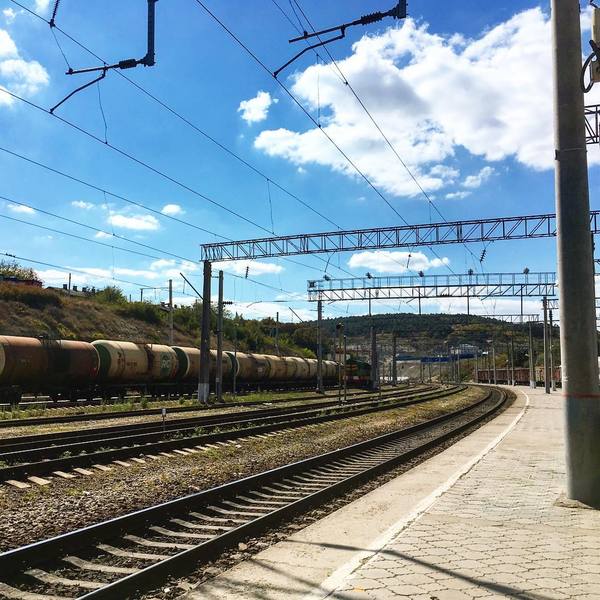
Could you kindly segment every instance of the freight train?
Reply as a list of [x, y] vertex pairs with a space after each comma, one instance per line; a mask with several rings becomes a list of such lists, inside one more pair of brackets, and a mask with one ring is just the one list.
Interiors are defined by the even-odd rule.
[[[191, 393], [196, 390], [200, 371], [200, 352], [198, 348], [105, 340], [90, 342], [9, 336], [0, 336], [0, 402], [18, 403], [23, 393], [46, 395], [55, 400], [123, 396], [133, 391], [150, 395]], [[233, 384], [234, 376], [238, 389], [247, 386], [263, 387], [308, 386], [311, 379], [316, 381], [317, 360], [297, 357], [286, 357], [225, 351], [222, 358], [223, 382]], [[335, 383], [338, 378], [338, 364], [332, 361], [323, 361], [323, 379], [325, 383]], [[216, 369], [217, 351], [211, 350], [209, 371], [212, 382]]]

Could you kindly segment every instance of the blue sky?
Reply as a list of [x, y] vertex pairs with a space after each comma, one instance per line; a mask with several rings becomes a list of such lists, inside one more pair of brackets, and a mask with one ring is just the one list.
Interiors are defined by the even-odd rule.
[[[199, 246], [202, 242], [260, 237], [273, 228], [278, 234], [332, 230], [331, 225], [215, 145], [112, 71], [101, 84], [83, 91], [58, 108], [55, 114], [105, 140], [99, 95], [107, 124], [106, 139], [114, 146], [264, 228], [254, 226], [54, 118], [0, 92], [0, 146], [158, 211], [150, 212], [0, 151], [0, 214], [151, 255], [140, 256], [78, 240], [3, 218], [0, 251], [88, 273], [73, 275], [76, 283], [103, 287], [113, 276], [127, 293], [139, 298], [139, 286], [162, 288], [170, 276], [175, 280], [177, 301], [191, 302], [179, 271], [200, 287]], [[409, 5], [410, 20], [349, 29], [347, 38], [329, 47], [343, 72], [447, 220], [553, 212], [552, 85], [547, 2], [520, 1], [485, 3], [467, 0], [455, 3], [413, 0]], [[126, 75], [277, 183], [345, 229], [399, 224], [399, 218], [353, 170], [323, 135], [275, 82], [192, 0], [162, 0], [157, 3], [156, 67], [125, 71]], [[307, 54], [279, 76], [305, 106], [409, 224], [439, 219], [361, 109], [332, 67]], [[0, 0], [0, 85], [47, 109], [91, 77], [87, 75], [65, 76], [65, 62], [47, 24], [24, 12], [10, 0]], [[145, 1], [90, 0], [84, 3], [62, 0], [56, 24], [109, 62], [145, 55]], [[314, 314], [304, 299], [307, 279], [321, 278], [326, 264], [317, 257], [301, 257], [302, 266], [280, 259], [249, 265], [250, 278], [293, 295], [228, 275], [224, 292], [245, 315], [293, 317], [288, 305], [306, 319]], [[408, 268], [433, 274], [483, 269], [487, 271], [555, 270], [554, 240], [493, 243], [482, 266], [461, 246], [437, 247], [438, 259], [428, 249], [414, 250]], [[207, 2], [208, 6], [273, 70], [285, 62], [295, 50], [286, 40], [296, 33], [272, 0]], [[317, 27], [327, 27], [392, 5], [384, 1], [331, 3], [303, 0], [299, 4]], [[400, 272], [407, 261], [405, 252], [396, 254], [334, 255], [327, 270], [331, 277], [345, 276], [338, 267], [357, 274]], [[58, 39], [71, 67], [97, 66], [97, 60], [57, 32]], [[158, 249], [149, 250], [15, 204], [24, 203]], [[600, 154], [590, 151], [591, 205], [595, 208]], [[55, 267], [36, 266], [49, 285], [66, 282], [66, 275]], [[365, 305], [357, 304], [326, 307], [328, 316], [365, 313]], [[478, 307], [479, 312], [513, 312], [517, 307], [507, 300]], [[21, 0], [25, 6], [48, 18], [52, 3], [42, 0]], [[427, 312], [460, 311], [462, 302], [429, 302]], [[414, 305], [378, 305], [376, 311], [415, 311]], [[290, 18], [296, 20], [288, 0], [276, 0]], [[146, 291], [146, 297], [165, 300], [165, 291]], [[246, 265], [224, 265], [244, 275]], [[473, 245], [471, 250], [478, 259], [483, 246]], [[171, 215], [197, 228], [167, 218]]]

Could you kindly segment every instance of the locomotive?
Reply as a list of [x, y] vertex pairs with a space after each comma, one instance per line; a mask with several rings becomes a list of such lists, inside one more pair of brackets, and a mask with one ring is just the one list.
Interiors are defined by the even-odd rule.
[[[0, 402], [18, 403], [23, 393], [48, 395], [53, 400], [121, 396], [133, 391], [154, 396], [164, 393], [181, 394], [195, 392], [200, 371], [200, 352], [198, 348], [109, 340], [98, 340], [91, 342], [10, 336], [0, 336]], [[287, 356], [282, 357], [270, 355], [225, 351], [222, 356], [223, 381], [246, 387], [306, 386], [310, 380], [316, 379], [318, 360]], [[327, 383], [335, 383], [338, 377], [338, 364], [327, 360], [323, 362], [323, 380]], [[217, 352], [211, 349], [209, 370], [212, 381], [216, 370]]]

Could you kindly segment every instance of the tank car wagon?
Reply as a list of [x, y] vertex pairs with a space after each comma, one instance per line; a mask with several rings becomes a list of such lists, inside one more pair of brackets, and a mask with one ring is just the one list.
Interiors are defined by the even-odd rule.
[[[0, 336], [0, 402], [17, 403], [23, 392], [49, 395], [53, 400], [121, 396], [134, 391], [149, 395], [193, 393], [196, 389], [200, 372], [200, 351], [196, 348], [113, 340], [97, 340], [91, 343], [65, 340], [52, 340], [11, 336]], [[237, 390], [248, 387], [281, 388], [291, 386], [309, 386], [312, 379], [316, 379], [317, 361], [313, 359], [224, 351], [222, 359], [223, 382], [232, 384], [235, 376]], [[336, 383], [338, 376], [338, 365], [332, 361], [323, 361], [323, 381], [329, 384]], [[217, 353], [211, 349], [209, 369], [210, 381], [215, 379]]]

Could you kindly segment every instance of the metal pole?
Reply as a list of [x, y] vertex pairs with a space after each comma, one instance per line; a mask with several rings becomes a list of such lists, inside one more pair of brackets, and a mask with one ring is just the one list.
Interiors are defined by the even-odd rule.
[[560, 321], [560, 332], [563, 391], [565, 399], [566, 419], [566, 446], [567, 494], [571, 498], [596, 507], [600, 506], [600, 405], [597, 359], [593, 259], [590, 234], [588, 178], [584, 121], [584, 100], [580, 86], [581, 58], [580, 2], [576, 0], [551, 0], [555, 76], [555, 119], [556, 167], [555, 174]]
[[497, 383], [496, 361], [495, 352], [495, 347], [493, 341], [492, 344], [492, 358], [493, 376], [493, 380], [495, 386]]
[[71, 293], [72, 275], [70, 272], [68, 275], [68, 294], [70, 297]]
[[204, 261], [203, 266], [203, 290], [202, 311], [201, 332], [200, 355], [200, 366], [198, 392], [198, 400], [203, 403], [208, 404], [210, 382], [209, 384], [210, 369], [210, 318], [211, 278], [211, 261]]
[[279, 312], [277, 312], [276, 315], [275, 337], [276, 352], [278, 356], [280, 356], [279, 341], [278, 342], [279, 324]]
[[556, 391], [556, 384], [554, 370], [553, 347], [553, 314], [552, 310], [549, 310], [549, 331], [548, 335], [549, 339], [550, 368], [551, 391]]
[[544, 376], [544, 385], [546, 394], [550, 394], [550, 383], [549, 360], [548, 325], [548, 310], [547, 297], [544, 296], [542, 301], [543, 303], [543, 354]]
[[392, 371], [392, 385], [395, 386], [397, 385], [397, 364], [396, 360], [397, 352], [397, 337], [394, 332], [392, 342], [392, 365], [391, 363]]
[[529, 370], [530, 388], [535, 389], [536, 387], [535, 366], [535, 362], [533, 341], [532, 324], [530, 320], [529, 325]]
[[172, 279], [169, 279], [168, 285], [169, 291], [169, 345], [173, 345], [174, 341], [173, 340], [173, 285]]
[[237, 328], [234, 328], [234, 365], [232, 365], [233, 369], [232, 378], [232, 393], [235, 398], [237, 391], [237, 372], [238, 368], [237, 357]]
[[347, 338], [345, 334], [344, 333], [343, 340], [343, 348], [344, 352], [343, 361], [344, 377], [343, 375], [344, 393], [344, 402], [348, 401], [347, 400], [347, 376], [346, 367], [347, 345]]
[[341, 347], [343, 331], [343, 324], [338, 323], [336, 327], [338, 331], [337, 347], [336, 352], [338, 361], [338, 401], [341, 401], [342, 393], [342, 377], [343, 379], [341, 356]]
[[511, 331], [510, 345], [511, 363], [511, 377], [512, 385], [514, 386], [516, 385], [515, 376], [515, 371], [514, 350], [514, 337]]
[[474, 369], [474, 379], [476, 383], [479, 383], [479, 377], [478, 358], [478, 354], [479, 350], [476, 346], [475, 350]]
[[143, 302], [143, 296], [144, 288], [140, 288], [140, 302]]
[[217, 398], [217, 402], [222, 402], [222, 376], [223, 340], [223, 272], [221, 269], [218, 274], [218, 301], [217, 324], [217, 351], [215, 377], [215, 389]]
[[322, 300], [318, 300], [317, 305], [317, 393], [324, 393], [323, 384], [323, 359], [322, 336]]
[[378, 386], [377, 377], [377, 359], [376, 333], [375, 328], [372, 324], [370, 329], [371, 339], [371, 371], [372, 389], [376, 390]]

